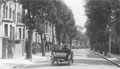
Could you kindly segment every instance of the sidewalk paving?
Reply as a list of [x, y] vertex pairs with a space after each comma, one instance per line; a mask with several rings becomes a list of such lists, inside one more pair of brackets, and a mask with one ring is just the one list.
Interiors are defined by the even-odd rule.
[[35, 55], [32, 55], [32, 60], [29, 60], [25, 59], [25, 56], [19, 57], [15, 57], [12, 59], [0, 59], [0, 69], [10, 69], [17, 68], [17, 67], [26, 65], [31, 64], [35, 64], [35, 63], [37, 60], [42, 61], [50, 60], [50, 56], [49, 58], [50, 54], [50, 51], [49, 53], [46, 53], [46, 56], [42, 56], [42, 55], [43, 54], [39, 53]]
[[[115, 64], [116, 66], [120, 67], [120, 55], [111, 54], [111, 57], [108, 57], [108, 56], [104, 56], [104, 54], [101, 54], [97, 52], [94, 52], [96, 54], [102, 57], [103, 58], [113, 63], [113, 64]], [[93, 52], [93, 51], [92, 51]]]

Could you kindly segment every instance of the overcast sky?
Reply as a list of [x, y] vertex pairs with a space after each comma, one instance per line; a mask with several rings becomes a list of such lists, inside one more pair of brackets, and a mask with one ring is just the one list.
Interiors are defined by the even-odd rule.
[[85, 15], [85, 8], [82, 6], [86, 3], [84, 1], [86, 0], [62, 0], [72, 9], [76, 23], [76, 25], [80, 25], [80, 26], [84, 27], [87, 17]]

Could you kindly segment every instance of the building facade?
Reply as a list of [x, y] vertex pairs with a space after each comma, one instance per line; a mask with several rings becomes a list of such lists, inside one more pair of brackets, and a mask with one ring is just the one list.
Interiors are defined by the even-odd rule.
[[22, 22], [22, 5], [11, 0], [7, 1], [1, 4], [0, 7], [0, 33], [1, 31], [0, 38], [0, 48], [1, 46], [0, 50], [1, 48], [0, 53], [0, 58], [10, 58], [18, 56], [21, 56], [23, 52], [23, 50], [22, 46], [24, 45], [24, 41], [25, 37], [22, 35], [25, 35], [24, 30], [25, 32], [25, 26]]
[[[22, 7], [22, 5], [17, 2], [16, 2], [13, 0], [10, 0], [6, 1], [2, 3], [0, 3], [0, 34], [1, 32], [0, 37], [0, 59], [3, 59], [1, 58], [5, 59], [9, 58], [18, 57], [24, 55], [25, 51], [25, 48], [26, 42], [28, 39], [28, 31], [29, 31], [25, 25], [22, 21], [23, 14], [24, 15], [25, 15], [23, 11], [25, 11]], [[54, 25], [47, 21], [45, 24], [45, 36], [46, 42], [52, 43], [54, 39], [54, 44], [58, 43], [57, 42], [56, 40], [55, 29], [55, 25]], [[41, 43], [41, 37], [35, 29], [33, 32], [33, 43]], [[47, 48], [49, 48], [48, 46]]]

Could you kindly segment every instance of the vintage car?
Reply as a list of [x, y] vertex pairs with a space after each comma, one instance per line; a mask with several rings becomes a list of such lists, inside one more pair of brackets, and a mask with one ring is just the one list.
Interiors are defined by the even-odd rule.
[[67, 62], [69, 66], [70, 65], [73, 63], [73, 51], [69, 50], [53, 50], [51, 54], [51, 61], [52, 65], [54, 65], [56, 61], [57, 65], [60, 61], [60, 63], [63, 62]]

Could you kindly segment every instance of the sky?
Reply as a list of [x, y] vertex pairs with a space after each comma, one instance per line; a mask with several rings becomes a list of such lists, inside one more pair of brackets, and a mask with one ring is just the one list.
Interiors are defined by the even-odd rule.
[[87, 19], [87, 17], [85, 15], [85, 8], [83, 7], [85, 3], [84, 1], [86, 0], [63, 0], [68, 6], [69, 7], [72, 9], [74, 17], [76, 22], [75, 21], [76, 25], [78, 25], [84, 27], [85, 23]]

